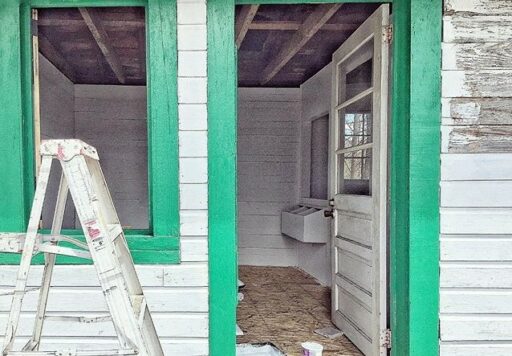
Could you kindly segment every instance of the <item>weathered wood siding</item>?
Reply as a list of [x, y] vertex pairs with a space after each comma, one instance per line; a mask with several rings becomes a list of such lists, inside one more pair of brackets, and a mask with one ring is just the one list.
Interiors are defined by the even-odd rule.
[[[208, 284], [207, 161], [206, 142], [207, 132], [206, 91], [206, 0], [178, 0], [179, 113], [180, 177], [181, 256], [182, 262], [178, 265], [146, 265], [137, 267], [142, 284], [166, 355], [208, 355]], [[97, 315], [106, 312], [106, 306], [98, 286], [97, 278], [92, 266], [78, 266], [58, 266], [52, 281], [55, 288], [51, 291], [48, 308], [51, 313], [69, 315]], [[107, 348], [117, 348], [112, 323], [100, 323], [56, 322], [52, 321], [45, 324], [42, 348], [47, 350], [78, 347], [82, 349]], [[21, 320], [20, 335], [18, 346], [22, 346], [31, 332], [28, 322], [33, 319], [36, 302], [35, 292], [30, 292], [26, 299]], [[17, 266], [0, 266], [0, 294], [5, 289], [13, 289]], [[4, 331], [12, 296], [0, 296], [0, 339]], [[43, 266], [33, 268], [29, 280], [29, 285], [39, 285]]]
[[298, 161], [300, 113], [300, 89], [242, 88], [238, 91], [239, 96], [238, 107], [238, 218], [239, 264], [254, 265], [289, 266], [298, 266], [297, 251], [299, 243], [295, 240], [281, 234], [281, 211], [298, 202]]
[[512, 2], [507, 0], [445, 0], [443, 52], [442, 116], [441, 249], [440, 350], [442, 355], [512, 355], [512, 88]]

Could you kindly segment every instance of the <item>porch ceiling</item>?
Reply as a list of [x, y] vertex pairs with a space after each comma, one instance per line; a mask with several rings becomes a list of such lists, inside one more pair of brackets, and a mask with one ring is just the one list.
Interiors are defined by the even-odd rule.
[[250, 5], [236, 6], [236, 36], [238, 48], [238, 74], [239, 86], [244, 87], [297, 87], [317, 72], [331, 61], [331, 55], [378, 6], [378, 4], [362, 4], [282, 5]]
[[[379, 5], [361, 3], [357, 4], [287, 5], [244, 5], [236, 7], [236, 21], [235, 28], [238, 50], [238, 78], [240, 87], [297, 87], [330, 62], [332, 54]], [[145, 16], [143, 8], [131, 7], [114, 8], [62, 9], [39, 9], [38, 16], [39, 51], [73, 82], [77, 84], [115, 84], [146, 85], [146, 65]]]
[[118, 7], [116, 8], [86, 8], [38, 9], [38, 25], [39, 51], [73, 82], [77, 84], [111, 84], [146, 85], [145, 16], [144, 7]]

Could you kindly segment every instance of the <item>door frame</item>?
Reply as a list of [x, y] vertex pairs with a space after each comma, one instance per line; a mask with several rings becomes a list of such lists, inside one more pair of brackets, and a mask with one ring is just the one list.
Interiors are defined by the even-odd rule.
[[234, 34], [235, 4], [368, 3], [392, 3], [394, 36], [392, 47], [393, 56], [392, 83], [390, 162], [389, 166], [390, 194], [389, 216], [390, 232], [390, 319], [392, 334], [391, 355], [439, 355], [439, 216], [441, 72], [442, 0], [398, 0], [386, 1], [364, 0], [208, 0], [207, 4], [208, 58], [208, 106], [209, 236], [209, 279], [210, 285], [209, 344], [211, 356], [235, 355], [235, 336], [237, 293], [236, 180], [237, 106], [237, 66]]

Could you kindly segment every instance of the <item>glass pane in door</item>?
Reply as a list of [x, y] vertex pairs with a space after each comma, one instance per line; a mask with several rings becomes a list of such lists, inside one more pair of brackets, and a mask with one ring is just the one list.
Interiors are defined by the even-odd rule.
[[340, 154], [338, 159], [339, 165], [339, 184], [338, 193], [343, 194], [364, 195], [371, 196], [372, 148], [354, 151], [353, 151]]
[[374, 43], [372, 38], [359, 48], [352, 54], [338, 65], [339, 86], [338, 87], [338, 105], [350, 99], [368, 89], [373, 87], [373, 55]]
[[362, 99], [343, 108], [338, 111], [338, 119], [340, 123], [340, 140], [338, 149], [342, 149], [367, 144], [372, 142], [372, 95], [368, 95]]

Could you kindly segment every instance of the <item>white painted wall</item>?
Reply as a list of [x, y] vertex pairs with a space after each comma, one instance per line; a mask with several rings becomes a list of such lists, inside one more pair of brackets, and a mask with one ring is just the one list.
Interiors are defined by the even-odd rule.
[[[206, 91], [206, 2], [202, 0], [178, 0], [179, 114], [180, 197], [181, 237], [181, 265], [150, 265], [138, 266], [139, 275], [166, 355], [208, 355], [208, 260], [207, 189], [207, 154], [206, 150], [207, 130]], [[49, 311], [65, 315], [95, 315], [107, 311], [92, 266], [58, 266], [52, 282], [55, 287], [50, 294]], [[48, 322], [44, 330], [43, 349], [70, 348], [76, 347], [84, 349], [117, 347], [111, 323], [86, 324], [74, 322]], [[28, 321], [33, 318], [36, 301], [32, 291], [24, 304], [18, 347], [25, 343], [30, 332]], [[1, 289], [13, 289], [17, 266], [0, 266]], [[0, 296], [0, 333], [4, 331], [10, 304], [11, 296]], [[42, 265], [32, 268], [29, 285], [39, 285]], [[48, 90], [47, 95], [58, 105], [66, 101], [58, 99], [61, 94], [52, 94]], [[80, 100], [84, 98], [82, 89], [78, 89]], [[68, 102], [70, 108], [74, 106], [70, 95]], [[68, 84], [67, 94], [72, 92]], [[109, 154], [99, 151], [102, 156]]]
[[242, 88], [238, 92], [238, 230], [239, 252], [239, 265], [298, 266], [297, 248], [299, 243], [295, 240], [281, 234], [281, 211], [298, 202], [298, 160], [300, 109], [300, 89]]
[[509, 55], [512, 50], [512, 2], [504, 0], [445, 0], [443, 59], [441, 178], [441, 237], [440, 350], [442, 356], [491, 355], [512, 355], [512, 169], [512, 145], [510, 141], [512, 119], [512, 63]]
[[[74, 137], [74, 92], [73, 83], [66, 77], [50, 62], [43, 56], [39, 54], [40, 70], [40, 99], [41, 139], [66, 138], [70, 138]], [[60, 168], [54, 171], [50, 178], [48, 186], [46, 204], [43, 209], [42, 219], [44, 228], [50, 228], [53, 217], [56, 196], [60, 179]], [[63, 223], [63, 228], [74, 228], [75, 224], [75, 215], [71, 200], [68, 200]]]
[[[310, 182], [308, 178], [311, 134], [310, 127], [311, 118], [316, 118], [330, 112], [331, 98], [331, 65], [328, 65], [312, 77], [307, 81], [301, 85], [301, 141], [300, 145], [301, 155], [301, 167], [300, 171], [301, 183], [301, 197], [305, 198], [309, 198], [309, 192]], [[330, 244], [312, 244], [300, 243], [298, 246], [298, 266], [303, 270], [317, 279], [324, 285], [331, 286], [331, 249]]]
[[100, 156], [102, 168], [122, 225], [126, 228], [141, 229], [148, 229], [148, 181], [147, 114], [146, 87], [142, 86], [135, 87], [127, 86], [101, 85], [74, 85], [75, 105], [74, 109], [75, 123], [74, 133], [76, 137], [96, 147]]

